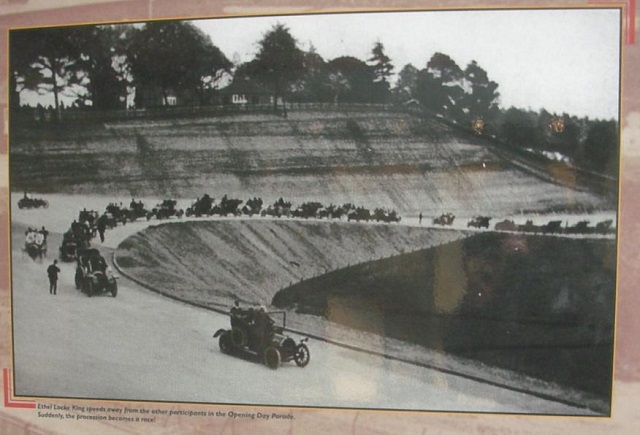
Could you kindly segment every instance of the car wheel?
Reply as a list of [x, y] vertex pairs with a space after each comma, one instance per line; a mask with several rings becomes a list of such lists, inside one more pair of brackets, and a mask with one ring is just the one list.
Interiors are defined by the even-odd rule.
[[227, 331], [226, 331], [220, 336], [219, 341], [219, 346], [221, 351], [226, 354], [230, 354], [232, 353], [234, 348], [231, 335], [231, 332]]
[[93, 283], [90, 277], [87, 284], [87, 290], [86, 292], [88, 297], [91, 297], [93, 293]]
[[117, 296], [118, 290], [117, 286], [117, 282], [114, 281], [111, 287], [111, 293], [114, 298]]
[[265, 364], [270, 368], [274, 370], [278, 368], [281, 362], [281, 358], [280, 353], [275, 347], [270, 346], [265, 350], [264, 354]]
[[294, 356], [295, 363], [300, 367], [304, 367], [307, 366], [310, 360], [310, 353], [308, 347], [304, 344], [300, 344], [296, 349]]

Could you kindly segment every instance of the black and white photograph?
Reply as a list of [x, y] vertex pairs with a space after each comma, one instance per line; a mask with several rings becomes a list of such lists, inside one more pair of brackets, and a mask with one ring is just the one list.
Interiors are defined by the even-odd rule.
[[402, 10], [143, 21], [10, 29], [9, 34], [9, 159], [13, 394], [19, 398], [51, 398], [286, 407], [607, 417], [611, 415], [618, 250], [622, 20], [620, 7], [576, 8]]

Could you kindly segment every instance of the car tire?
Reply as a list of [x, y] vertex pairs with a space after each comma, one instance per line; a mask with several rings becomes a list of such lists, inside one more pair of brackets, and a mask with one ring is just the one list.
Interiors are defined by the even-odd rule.
[[227, 331], [223, 332], [219, 339], [219, 346], [221, 351], [225, 354], [232, 354], [234, 349], [234, 346], [232, 340], [231, 332], [230, 331]]
[[111, 293], [114, 298], [117, 296], [118, 290], [117, 286], [117, 282], [114, 281], [112, 286], [111, 287]]
[[308, 347], [303, 343], [298, 345], [295, 351], [294, 356], [294, 361], [298, 367], [306, 367], [310, 360], [310, 353]]
[[281, 362], [281, 358], [280, 353], [277, 348], [270, 346], [265, 350], [264, 355], [265, 364], [270, 368], [274, 370], [278, 368]]

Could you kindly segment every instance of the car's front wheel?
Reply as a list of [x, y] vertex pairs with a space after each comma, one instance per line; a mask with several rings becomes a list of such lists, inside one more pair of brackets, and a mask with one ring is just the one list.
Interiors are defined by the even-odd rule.
[[310, 360], [310, 353], [308, 348], [305, 344], [301, 344], [297, 346], [294, 356], [295, 363], [300, 367], [304, 367], [307, 366]]

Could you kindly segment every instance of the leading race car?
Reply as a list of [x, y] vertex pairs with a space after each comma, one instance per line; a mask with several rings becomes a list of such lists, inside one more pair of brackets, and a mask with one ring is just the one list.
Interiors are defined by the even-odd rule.
[[[214, 338], [219, 337], [219, 345], [222, 352], [228, 354], [243, 354], [261, 358], [267, 366], [276, 370], [282, 362], [294, 361], [300, 367], [305, 367], [310, 362], [310, 351], [305, 343], [309, 340], [305, 338], [298, 343], [284, 333], [286, 322], [286, 312], [282, 311], [266, 312], [263, 308], [255, 309], [251, 308], [242, 309], [237, 304], [230, 312], [231, 322], [231, 330], [220, 329], [215, 332]], [[281, 318], [281, 323], [276, 324], [271, 315]]]
[[77, 258], [77, 264], [75, 276], [75, 284], [77, 289], [79, 289], [89, 297], [95, 295], [108, 292], [115, 298], [118, 290], [116, 280], [118, 277], [114, 275], [97, 248], [79, 248], [76, 250]]

